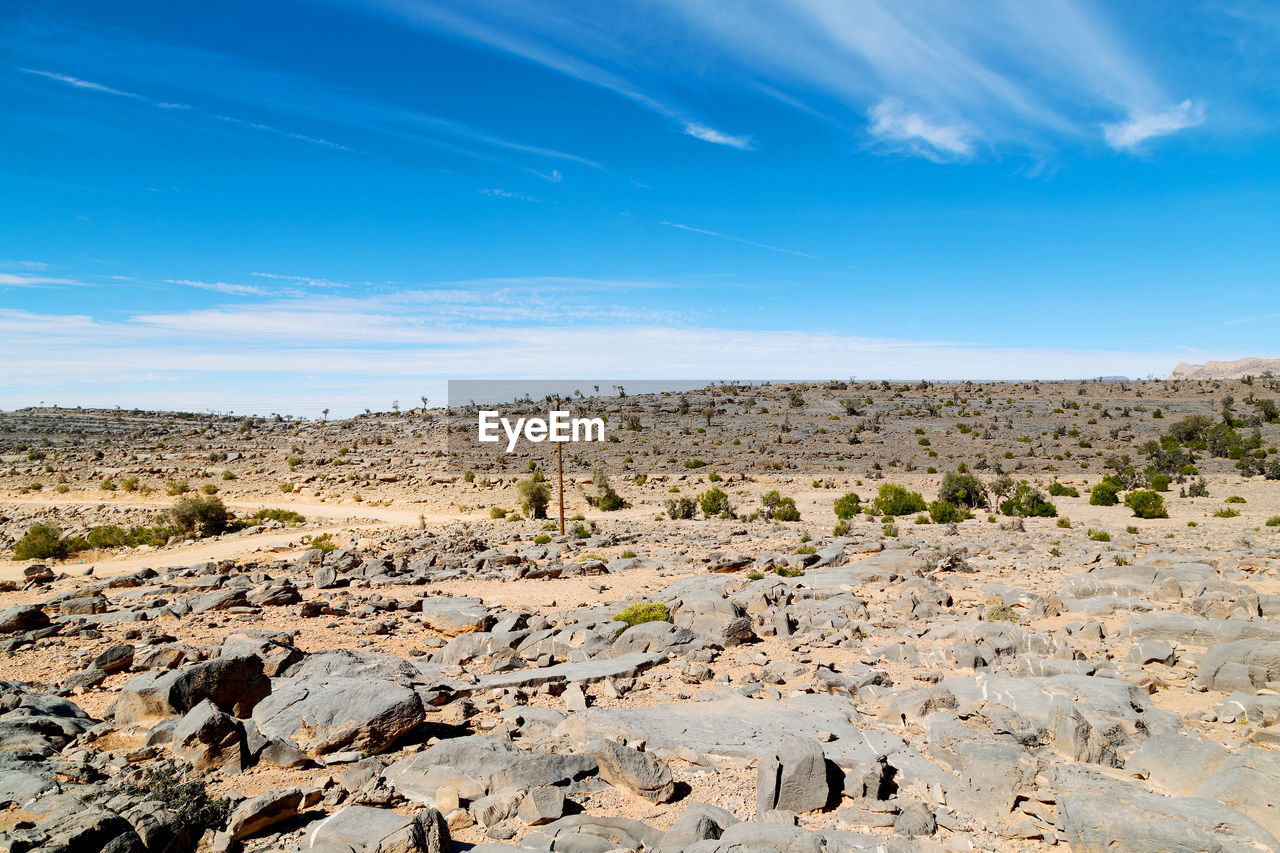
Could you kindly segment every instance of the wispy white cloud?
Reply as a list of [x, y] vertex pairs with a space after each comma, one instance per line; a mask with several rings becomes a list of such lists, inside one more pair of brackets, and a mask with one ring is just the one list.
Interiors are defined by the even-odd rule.
[[149, 100], [142, 95], [72, 76], [38, 69], [20, 68], [24, 73], [35, 75], [59, 82], [73, 87], [126, 98], [145, 101]]
[[265, 296], [270, 295], [270, 291], [256, 286], [219, 282], [205, 282], [189, 280], [177, 280], [169, 279], [167, 283], [174, 284], [230, 295], [245, 296]]
[[1205, 111], [1202, 104], [1188, 99], [1164, 111], [1138, 113], [1121, 122], [1103, 125], [1106, 142], [1117, 150], [1134, 151], [1150, 138], [1168, 135], [1183, 129], [1200, 125], [1205, 119]]
[[938, 123], [920, 114], [906, 109], [903, 104], [894, 99], [884, 99], [869, 111], [870, 133], [879, 141], [897, 147], [904, 147], [919, 155], [935, 161], [964, 160], [973, 156], [974, 148], [968, 131], [958, 126]]
[[428, 0], [375, 0], [370, 4], [360, 4], [361, 8], [377, 8], [389, 15], [430, 29], [448, 32], [524, 59], [570, 77], [613, 92], [668, 121], [681, 132], [709, 143], [737, 148], [752, 147], [750, 137], [726, 133], [697, 118], [673, 98], [637, 83], [629, 69], [639, 66], [636, 45], [627, 38], [617, 39], [599, 25], [599, 15], [593, 10], [554, 8], [521, 0], [481, 0], [462, 6], [449, 6]]
[[535, 202], [540, 200], [536, 198], [522, 193], [508, 191], [497, 188], [486, 188], [478, 190], [480, 193], [491, 197], [497, 198]]
[[707, 230], [669, 221], [661, 221], [661, 225], [685, 231], [714, 237], [772, 251], [793, 255], [810, 259], [816, 259], [815, 255], [762, 243], [713, 231]]
[[748, 135], [732, 135], [715, 129], [700, 122], [687, 122], [684, 129], [686, 134], [704, 141], [735, 148], [742, 150], [753, 150], [756, 146], [754, 140]]
[[58, 277], [4, 273], [0, 273], [0, 287], [39, 288], [54, 286], [79, 286], [84, 287], [92, 285], [72, 279]]
[[[860, 376], [898, 378], [1077, 378], [1110, 374], [1164, 374], [1182, 358], [1178, 352], [1085, 351], [1047, 348], [1011, 348], [944, 341], [918, 341], [793, 330], [729, 329], [630, 321], [620, 312], [611, 321], [594, 318], [550, 329], [541, 319], [513, 325], [451, 318], [435, 325], [387, 302], [367, 306], [359, 300], [342, 301], [306, 311], [306, 300], [279, 305], [141, 315], [116, 322], [0, 309], [0, 361], [13, 366], [14, 381], [0, 388], [0, 406], [10, 407], [53, 399], [64, 405], [135, 405], [316, 413], [325, 406], [343, 414], [370, 405], [386, 409], [392, 399], [415, 399], [453, 377], [513, 377], [526, 364], [530, 373], [545, 378], [582, 376], [582, 352], [594, 352], [592, 372], [619, 377], [829, 377], [832, 363], [847, 365]], [[450, 295], [458, 318], [464, 314], [463, 295]]]

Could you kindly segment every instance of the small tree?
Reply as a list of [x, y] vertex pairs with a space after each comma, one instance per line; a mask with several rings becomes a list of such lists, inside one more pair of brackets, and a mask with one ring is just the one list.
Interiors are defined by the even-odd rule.
[[1090, 504], [1097, 506], [1113, 506], [1119, 503], [1120, 483], [1109, 477], [1104, 477], [1104, 479], [1090, 490]]
[[702, 415], [708, 428], [711, 427], [712, 419], [716, 412], [715, 407], [708, 406], [703, 408], [700, 412]]
[[938, 499], [960, 507], [978, 508], [987, 505], [986, 489], [978, 479], [973, 474], [949, 472], [943, 478], [942, 483], [939, 489]]
[[703, 514], [707, 518], [723, 515], [732, 515], [732, 510], [728, 495], [718, 487], [713, 487], [699, 495], [698, 502]]
[[175, 526], [181, 532], [195, 532], [202, 536], [213, 536], [226, 532], [232, 516], [219, 497], [213, 496], [189, 496], [180, 498], [168, 512]]
[[536, 519], [542, 519], [547, 517], [547, 508], [550, 502], [551, 495], [549, 486], [545, 482], [541, 472], [535, 470], [527, 479], [519, 481], [517, 485], [517, 493], [523, 510], [528, 517]]
[[836, 499], [833, 506], [833, 510], [837, 518], [842, 521], [848, 520], [853, 518], [859, 514], [861, 501], [859, 496], [856, 493], [850, 492]]
[[1138, 490], [1129, 493], [1124, 500], [1125, 506], [1133, 510], [1135, 517], [1147, 519], [1160, 518], [1168, 518], [1168, 513], [1161, 495], [1153, 490]]

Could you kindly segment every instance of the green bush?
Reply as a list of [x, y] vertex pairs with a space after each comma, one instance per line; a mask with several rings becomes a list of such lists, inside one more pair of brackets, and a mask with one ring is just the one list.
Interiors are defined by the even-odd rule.
[[948, 472], [943, 478], [938, 495], [938, 500], [952, 504], [958, 507], [977, 508], [987, 506], [987, 494], [986, 489], [978, 478], [969, 473]]
[[599, 498], [597, 505], [600, 510], [609, 512], [623, 509], [629, 505], [624, 499], [609, 487]]
[[695, 469], [703, 467], [707, 464], [704, 460], [693, 458], [695, 459], [684, 460], [683, 466], [688, 469]]
[[552, 537], [545, 533], [539, 535], [534, 539], [534, 543], [538, 545], [548, 544], [552, 541]]
[[135, 476], [131, 477], [125, 478], [120, 481], [120, 486], [124, 491], [132, 493], [138, 491], [139, 487], [139, 478]]
[[547, 510], [551, 497], [551, 490], [540, 472], [535, 470], [529, 478], [519, 481], [517, 485], [517, 493], [522, 509], [530, 518], [538, 519], [547, 518]]
[[116, 482], [110, 478], [105, 478], [100, 485], [100, 489], [104, 491], [114, 491], [118, 488]]
[[855, 493], [851, 492], [836, 499], [833, 505], [833, 509], [837, 519], [843, 521], [851, 519], [858, 515], [860, 511], [861, 498]]
[[787, 522], [800, 520], [801, 516], [793, 498], [781, 496], [777, 490], [771, 490], [762, 497], [762, 503], [765, 517], [777, 521]]
[[319, 550], [325, 553], [330, 553], [337, 550], [337, 545], [333, 540], [331, 534], [325, 533], [312, 539], [309, 544], [310, 548]]
[[1087, 532], [1089, 539], [1093, 541], [1106, 542], [1112, 541], [1109, 532], [1102, 530], [1089, 529]]
[[674, 520], [692, 519], [698, 506], [695, 501], [687, 497], [680, 497], [668, 499], [664, 502], [664, 507], [668, 518]]
[[1280, 527], [1280, 515], [1278, 515], [1270, 518], [1265, 522], [1265, 526], [1272, 527]]
[[67, 542], [62, 539], [61, 531], [52, 525], [42, 524], [34, 524], [29, 529], [26, 535], [16, 544], [13, 555], [15, 560], [47, 559], [64, 559], [69, 553]]
[[1017, 484], [1013, 496], [1001, 503], [1000, 508], [1003, 513], [1008, 516], [1033, 517], [1057, 517], [1057, 511], [1055, 506], [1044, 498], [1040, 492], [1032, 487], [1028, 481], [1024, 480]]
[[184, 480], [170, 481], [166, 483], [166, 493], [171, 496], [176, 496], [184, 494], [190, 491], [190, 486], [188, 481]]
[[670, 621], [669, 611], [666, 604], [659, 602], [639, 602], [630, 605], [613, 616], [613, 621], [625, 622], [627, 629], [643, 623], [662, 621]]
[[491, 519], [504, 519], [507, 515], [509, 511], [504, 508], [494, 506], [490, 510], [489, 515]]
[[1050, 497], [1060, 497], [1064, 496], [1073, 497], [1079, 497], [1079, 491], [1074, 487], [1055, 481], [1049, 485], [1047, 490]]
[[902, 516], [927, 510], [927, 506], [922, 496], [917, 492], [913, 492], [900, 485], [884, 483], [879, 488], [877, 497], [874, 502], [876, 513], [883, 516]]
[[215, 536], [227, 531], [231, 519], [231, 515], [221, 500], [214, 496], [185, 496], [178, 499], [169, 511], [174, 526], [182, 533], [196, 533], [201, 536]]
[[263, 508], [254, 513], [249, 519], [257, 521], [272, 520], [292, 524], [298, 524], [305, 523], [305, 517], [295, 511], [279, 508]]
[[1225, 507], [1213, 513], [1216, 517], [1225, 518], [1230, 518], [1239, 516], [1240, 514], [1239, 510], [1229, 507]]
[[1152, 489], [1158, 492], [1164, 492], [1168, 491], [1171, 481], [1171, 477], [1166, 474], [1161, 474], [1157, 473], [1150, 476], [1149, 480]]
[[960, 522], [972, 518], [972, 513], [948, 501], [942, 500], [935, 500], [929, 504], [929, 517], [934, 523], [943, 524]]
[[1128, 493], [1124, 502], [1126, 507], [1132, 509], [1135, 517], [1147, 519], [1158, 518], [1168, 518], [1168, 513], [1160, 494], [1153, 490], [1139, 490]]
[[775, 566], [773, 570], [775, 575], [782, 577], [801, 577], [806, 573], [802, 567], [796, 566], [794, 567], [783, 563]]
[[731, 514], [731, 507], [728, 495], [718, 487], [713, 487], [698, 496], [698, 503], [705, 518]]
[[1240, 496], [1236, 495], [1232, 495], [1224, 499], [1224, 503], [1231, 504], [1242, 504], [1247, 503], [1246, 499]]
[[106, 525], [92, 528], [87, 540], [91, 548], [99, 550], [124, 546], [128, 544], [129, 536], [127, 531], [116, 525]]
[[1091, 488], [1089, 504], [1096, 506], [1113, 506], [1119, 503], [1120, 484], [1115, 481], [1105, 477], [1101, 482]]

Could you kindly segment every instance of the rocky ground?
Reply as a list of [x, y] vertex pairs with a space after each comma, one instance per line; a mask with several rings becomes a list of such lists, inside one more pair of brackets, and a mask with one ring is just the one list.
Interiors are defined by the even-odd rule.
[[[870, 383], [708, 389], [681, 395], [573, 400], [576, 409], [609, 417], [611, 441], [567, 452], [569, 535], [521, 510], [515, 483], [539, 457], [463, 461], [449, 454], [447, 412], [416, 410], [321, 422], [118, 411], [32, 410], [0, 414], [0, 549], [12, 549], [36, 522], [85, 537], [96, 527], [160, 524], [170, 503], [207, 485], [241, 517], [264, 507], [293, 508], [305, 522], [262, 522], [214, 537], [175, 535], [156, 545], [82, 551], [65, 560], [0, 561], [0, 851], [316, 850], [331, 853], [455, 850], [660, 851], [1264, 851], [1280, 849], [1280, 525], [1280, 481], [1266, 478], [1280, 432], [1256, 401], [1280, 395], [1266, 381], [910, 385]], [[1194, 414], [1258, 437], [1259, 464], [1243, 472], [1231, 456], [1193, 449], [1195, 474], [1177, 474], [1163, 497], [1170, 517], [1142, 519], [1123, 505], [1090, 505], [1088, 488], [1110, 473], [1141, 479], [1154, 451], [1144, 444]], [[1006, 475], [1046, 491], [1052, 482], [1079, 492], [1051, 497], [1057, 516], [1024, 517], [989, 506], [956, 523], [929, 523], [929, 512], [857, 514], [835, 533], [834, 500], [853, 491], [868, 505], [884, 483], [900, 484], [932, 500], [961, 463], [987, 485]], [[667, 519], [667, 500], [704, 494], [721, 487], [735, 510], [723, 518]], [[799, 521], [770, 520], [761, 500], [772, 490], [795, 500]], [[597, 469], [629, 506], [603, 512]], [[633, 624], [614, 618], [636, 604], [656, 620]]]

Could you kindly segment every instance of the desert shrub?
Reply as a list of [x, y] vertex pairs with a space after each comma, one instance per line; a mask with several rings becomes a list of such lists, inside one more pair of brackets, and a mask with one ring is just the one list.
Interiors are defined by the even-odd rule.
[[1133, 535], [1136, 535], [1140, 533], [1140, 529], [1136, 526], [1131, 525], [1126, 527], [1126, 533]]
[[849, 522], [846, 520], [841, 520], [832, 528], [832, 536], [847, 536], [850, 532], [851, 528]]
[[924, 511], [928, 508], [921, 494], [910, 491], [904, 487], [896, 484], [885, 483], [880, 486], [874, 504], [877, 514], [884, 516], [901, 516]]
[[929, 518], [935, 523], [943, 524], [960, 522], [972, 518], [972, 513], [948, 501], [942, 500], [935, 500], [929, 504]]
[[1224, 499], [1224, 503], [1231, 504], [1242, 504], [1247, 503], [1246, 499], [1240, 496], [1236, 495], [1232, 495]]
[[193, 838], [197, 838], [207, 830], [224, 828], [233, 804], [228, 797], [211, 798], [204, 783], [199, 778], [184, 782], [179, 767], [171, 761], [144, 772], [141, 784], [128, 785], [124, 791], [132, 797], [158, 802], [174, 815], [176, 824], [187, 829]]
[[684, 461], [683, 466], [688, 469], [695, 469], [703, 467], [707, 464], [704, 460], [693, 458], [695, 459], [689, 459]]
[[16, 544], [13, 555], [15, 560], [48, 559], [64, 559], [69, 553], [67, 541], [63, 540], [61, 531], [56, 527], [46, 524], [33, 524], [28, 530], [27, 534]]
[[1120, 484], [1109, 478], [1105, 478], [1100, 482], [1091, 488], [1089, 504], [1096, 506], [1113, 506], [1119, 503]]
[[1079, 492], [1075, 487], [1066, 485], [1056, 481], [1049, 485], [1047, 489], [1049, 496], [1054, 497], [1060, 497], [1064, 496], [1071, 497], [1079, 497]]
[[232, 516], [221, 500], [214, 496], [185, 496], [178, 499], [169, 511], [169, 515], [175, 527], [182, 533], [196, 533], [201, 536], [215, 536], [226, 531]]
[[491, 519], [502, 519], [507, 516], [508, 512], [505, 508], [495, 506], [490, 509], [489, 515]]
[[1280, 515], [1270, 517], [1265, 523], [1265, 526], [1272, 527], [1280, 527]]
[[695, 501], [687, 497], [680, 497], [668, 499], [664, 502], [664, 507], [668, 518], [673, 520], [692, 519], [698, 506]]
[[577, 522], [573, 528], [573, 533], [576, 538], [583, 539], [589, 538], [591, 535], [591, 529], [585, 524], [581, 522]]
[[859, 514], [860, 510], [861, 499], [856, 493], [850, 492], [836, 499], [833, 505], [833, 509], [837, 519], [844, 521], [852, 518]]
[[232, 471], [228, 470], [224, 470], [221, 476], [222, 480], [227, 481], [237, 480], [237, 475]]
[[1013, 496], [1001, 503], [1000, 508], [1003, 513], [1008, 516], [1031, 517], [1055, 517], [1057, 513], [1056, 507], [1049, 501], [1027, 481], [1023, 480], [1017, 484]]
[[899, 529], [895, 523], [885, 523], [882, 527], [882, 532], [884, 536], [891, 538], [896, 538], [899, 534]]
[[793, 498], [783, 496], [776, 490], [771, 490], [762, 497], [763, 513], [765, 517], [777, 521], [799, 521], [801, 516]]
[[94, 549], [105, 549], [125, 546], [129, 540], [128, 532], [116, 525], [104, 525], [93, 528], [90, 532], [87, 541], [90, 547]]
[[615, 511], [623, 509], [629, 505], [623, 498], [610, 488], [598, 498], [597, 507], [603, 511]]
[[100, 485], [100, 489], [104, 491], [114, 491], [118, 488], [116, 482], [110, 478], [105, 478]]
[[1093, 541], [1106, 542], [1112, 541], [1109, 532], [1102, 530], [1089, 529], [1087, 532], [1089, 539]]
[[1168, 518], [1168, 513], [1162, 497], [1158, 492], [1151, 490], [1138, 490], [1129, 493], [1124, 500], [1125, 506], [1133, 510], [1135, 517], [1147, 519], [1156, 518]]
[[977, 477], [969, 473], [948, 472], [943, 478], [938, 495], [939, 500], [952, 504], [958, 507], [977, 508], [987, 505], [987, 494], [986, 489]]
[[538, 519], [546, 518], [551, 496], [550, 488], [539, 471], [533, 471], [529, 478], [519, 481], [517, 485], [517, 493], [522, 510], [531, 518]]
[[1072, 523], [1068, 517], [1063, 516], [1058, 518], [1057, 525], [1059, 528], [1070, 529], [1072, 528]]
[[249, 519], [257, 521], [272, 520], [292, 524], [296, 523], [298, 524], [306, 522], [305, 517], [295, 511], [281, 508], [263, 508], [255, 512]]
[[139, 487], [139, 478], [135, 476], [131, 477], [125, 478], [120, 481], [120, 486], [124, 491], [132, 493], [138, 491]]
[[1239, 516], [1240, 514], [1239, 510], [1229, 507], [1225, 507], [1213, 513], [1216, 517], [1225, 518], [1230, 518]]
[[763, 573], [757, 570], [751, 570], [745, 575], [746, 579], [751, 580], [759, 580], [764, 578], [765, 576]]
[[1199, 497], [1209, 497], [1209, 492], [1206, 481], [1204, 477], [1200, 477], [1197, 481], [1193, 481], [1187, 488], [1187, 496], [1192, 498]]
[[698, 496], [698, 503], [705, 517], [710, 518], [715, 516], [732, 514], [731, 506], [728, 495], [718, 487], [713, 487]]
[[793, 566], [783, 563], [775, 566], [773, 570], [775, 575], [782, 577], [802, 577], [805, 573], [803, 568], [798, 566]]
[[1002, 604], [990, 606], [985, 613], [985, 621], [999, 621], [1016, 623], [1020, 621], [1018, 614], [1011, 607]]
[[337, 550], [337, 545], [332, 539], [331, 534], [325, 533], [312, 539], [309, 544], [310, 548], [319, 550], [325, 553], [330, 553]]
[[475, 480], [475, 472], [472, 470], [466, 470], [463, 475], [464, 482], [469, 483], [473, 483]]
[[1158, 473], [1150, 476], [1149, 481], [1152, 489], [1158, 492], [1163, 492], [1168, 491], [1171, 481], [1171, 477], [1167, 474]]
[[171, 496], [176, 496], [184, 494], [190, 491], [190, 486], [188, 481], [184, 480], [170, 481], [166, 483], [166, 493]]
[[215, 494], [219, 491], [217, 486], [211, 483], [205, 483], [200, 488], [200, 493], [207, 495], [211, 495]]
[[643, 623], [662, 621], [670, 621], [669, 611], [666, 604], [659, 602], [638, 602], [632, 604], [613, 616], [613, 621], [625, 622], [627, 629]]

